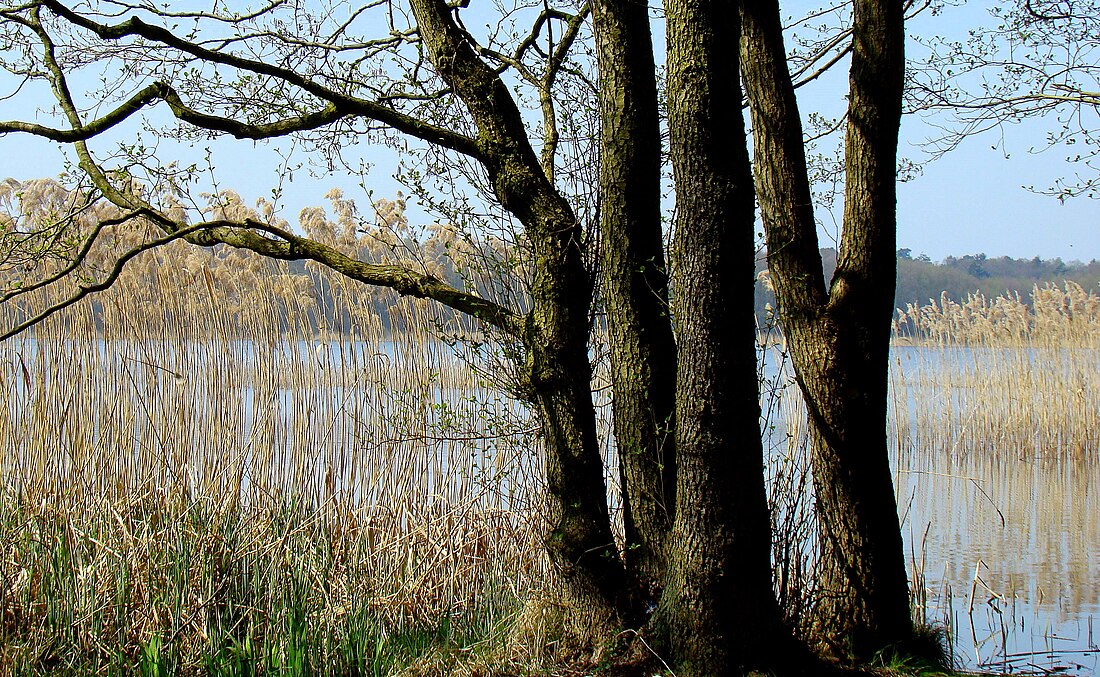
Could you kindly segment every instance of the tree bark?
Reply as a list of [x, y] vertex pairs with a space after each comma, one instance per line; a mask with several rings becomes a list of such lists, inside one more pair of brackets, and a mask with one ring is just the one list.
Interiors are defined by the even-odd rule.
[[886, 434], [890, 333], [896, 277], [896, 158], [904, 75], [903, 2], [857, 0], [845, 151], [846, 163], [844, 230], [831, 290], [829, 313], [839, 327], [835, 352], [838, 375], [818, 396], [831, 417], [815, 414], [820, 460], [814, 468], [822, 526], [823, 590], [848, 593], [824, 597], [818, 611], [823, 626], [834, 629], [832, 643], [849, 642], [854, 655], [865, 656], [909, 640], [912, 628], [902, 542], [888, 456]]
[[821, 544], [820, 598], [815, 611], [815, 633], [832, 653], [863, 659], [909, 640], [912, 630], [901, 536], [889, 464], [886, 433], [888, 360], [893, 294], [896, 281], [896, 154], [904, 67], [902, 3], [891, 0], [856, 0], [846, 146], [846, 185], [844, 225], [837, 270], [827, 293], [823, 277], [797, 105], [786, 60], [777, 2], [741, 2], [743, 75], [749, 97], [755, 139], [756, 179], [767, 240], [769, 268], [776, 288], [781, 322], [790, 344], [795, 372], [809, 411], [813, 445], [813, 470]]
[[677, 199], [673, 251], [673, 283], [678, 345], [678, 368], [676, 426], [678, 467], [675, 520], [669, 547], [669, 570], [655, 625], [666, 640], [680, 675], [730, 675], [775, 665], [784, 633], [773, 591], [770, 564], [770, 523], [764, 487], [753, 312], [754, 230], [754, 193], [741, 107], [742, 96], [737, 73], [739, 21], [735, 5], [719, 0], [668, 0], [668, 111]]
[[591, 367], [588, 355], [589, 320], [593, 293], [591, 276], [582, 259], [580, 225], [564, 197], [551, 185], [530, 145], [518, 107], [498, 75], [478, 58], [441, 0], [412, 0], [412, 6], [434, 67], [465, 104], [478, 129], [477, 146], [498, 201], [523, 223], [534, 253], [531, 309], [523, 342], [528, 354], [525, 369], [530, 400], [536, 405], [544, 427], [550, 528], [546, 545], [565, 582], [570, 623], [581, 625], [577, 639], [592, 641], [618, 623], [623, 609], [628, 608], [629, 587], [623, 584], [625, 572], [611, 533], [604, 478], [591, 395]]
[[613, 385], [614, 429], [623, 485], [626, 565], [654, 597], [665, 569], [664, 551], [674, 506], [676, 463], [672, 428], [675, 403], [676, 357], [668, 300], [668, 277], [664, 256], [660, 205], [661, 148], [656, 77], [647, 5], [628, 0], [601, 0], [592, 7], [599, 62], [601, 119], [601, 242], [604, 292], [602, 301], [607, 312]]

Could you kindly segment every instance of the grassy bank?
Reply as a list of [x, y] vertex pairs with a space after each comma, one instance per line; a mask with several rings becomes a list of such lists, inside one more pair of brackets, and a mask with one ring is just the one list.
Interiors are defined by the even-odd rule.
[[173, 496], [151, 492], [127, 502], [70, 507], [36, 504], [8, 496], [0, 513], [0, 542], [5, 543], [0, 575], [4, 590], [0, 603], [0, 672], [7, 674], [389, 674], [430, 657], [440, 671], [449, 659], [470, 663], [499, 645], [496, 635], [517, 611], [524, 584], [513, 575], [525, 565], [511, 558], [522, 552], [505, 516], [488, 512], [457, 515], [428, 510], [418, 515], [355, 511], [332, 506], [312, 511], [295, 505], [229, 509], [209, 501], [187, 502]]
[[[535, 423], [505, 393], [509, 372], [496, 354], [469, 347], [464, 361], [437, 339], [452, 325], [414, 300], [392, 299], [391, 316], [412, 321], [394, 342], [394, 325], [379, 322], [369, 290], [319, 271], [297, 276], [274, 264], [223, 285], [216, 274], [250, 261], [217, 262], [221, 253], [199, 260], [142, 261], [108, 292], [0, 345], [0, 471], [0, 674], [388, 674], [417, 665], [427, 674], [445, 674], [457, 660], [473, 671], [489, 653], [497, 666], [538, 664], [540, 642], [509, 637], [510, 655], [498, 651], [523, 602], [552, 582], [539, 540], [540, 462]], [[0, 308], [7, 325], [56, 303], [63, 290], [42, 290]], [[311, 292], [323, 285], [341, 295], [342, 309], [324, 307]]]

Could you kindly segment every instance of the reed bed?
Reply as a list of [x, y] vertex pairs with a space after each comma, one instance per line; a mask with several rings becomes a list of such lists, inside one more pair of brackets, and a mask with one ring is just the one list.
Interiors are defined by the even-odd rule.
[[[267, 261], [240, 251], [200, 250], [175, 243], [136, 258], [112, 288], [0, 346], [0, 675], [81, 672], [164, 674], [467, 672], [485, 674], [512, 663], [529, 668], [544, 658], [538, 610], [520, 608], [554, 580], [541, 543], [542, 472], [537, 421], [513, 399], [513, 346], [478, 334], [468, 322], [429, 303], [358, 285], [320, 268]], [[894, 350], [892, 431], [900, 449], [1089, 455], [1096, 449], [1098, 304], [1095, 295], [1071, 284], [1037, 290], [1031, 304], [1012, 298], [912, 306], [899, 319], [900, 345]], [[815, 546], [806, 416], [782, 341], [765, 333], [761, 342], [762, 420], [773, 521], [777, 589], [791, 625], [801, 628], [812, 616]], [[525, 306], [522, 268], [501, 241], [470, 239], [450, 226], [432, 226], [428, 234], [411, 234], [398, 202], [376, 202], [372, 224], [335, 193], [332, 221], [322, 211], [303, 211], [301, 227], [311, 236], [366, 260], [403, 263], [452, 280], [520, 309]], [[594, 383], [613, 515], [621, 514], [605, 341], [596, 335]], [[93, 278], [149, 233], [116, 229], [105, 233], [81, 271]], [[72, 292], [65, 282], [0, 304], [0, 326], [11, 326]], [[216, 215], [272, 219], [263, 204], [251, 211], [230, 193], [211, 208]], [[9, 284], [20, 284], [29, 261], [4, 251], [0, 266]], [[41, 275], [61, 264], [31, 257]]]
[[[87, 672], [165, 674], [328, 672], [387, 674], [408, 670], [432, 674], [531, 669], [545, 658], [554, 576], [543, 554], [541, 461], [536, 421], [507, 394], [513, 385], [511, 346], [473, 332], [469, 323], [429, 303], [358, 285], [318, 267], [278, 263], [223, 248], [208, 252], [173, 243], [136, 258], [112, 288], [0, 345], [0, 471], [0, 675]], [[515, 257], [500, 242], [468, 239], [449, 226], [433, 226], [427, 240], [410, 235], [397, 202], [377, 202], [374, 226], [357, 215], [354, 205], [333, 194], [333, 221], [316, 209], [302, 213], [302, 230], [361, 259], [412, 265], [523, 309], [523, 269], [500, 269]], [[783, 420], [797, 395], [784, 374], [766, 392], [777, 534], [784, 538], [782, 591], [792, 610], [807, 599], [802, 582], [810, 555], [793, 540], [805, 537], [809, 510], [797, 497], [804, 487], [805, 448]], [[605, 338], [593, 337], [594, 382], [612, 515], [622, 515], [610, 413], [611, 392]], [[149, 233], [111, 228], [94, 247], [81, 273], [94, 278]], [[0, 305], [3, 327], [33, 315], [73, 290], [66, 281]], [[215, 215], [270, 219], [229, 193], [214, 208]], [[23, 192], [47, 191], [57, 205], [66, 201], [53, 184], [34, 185]], [[19, 283], [27, 265], [6, 267], [8, 284]], [[33, 259], [40, 277], [61, 264]]]
[[958, 345], [1032, 348], [1037, 346], [1076, 347], [1097, 347], [1100, 343], [1100, 296], [1072, 281], [1067, 281], [1061, 286], [1049, 284], [1034, 287], [1029, 299], [1025, 301], [1017, 293], [989, 298], [980, 293], [970, 294], [965, 302], [959, 303], [942, 294], [938, 303], [933, 300], [922, 306], [909, 305], [899, 312], [894, 331], [899, 337], [913, 339], [924, 345]]
[[989, 299], [977, 293], [961, 304], [944, 297], [923, 307], [909, 306], [899, 317], [896, 328], [901, 343], [894, 347], [892, 376], [894, 431], [899, 447], [959, 453], [975, 452], [1027, 457], [1053, 455], [1094, 458], [1100, 442], [1100, 297], [1070, 281], [1063, 286], [1036, 287], [1028, 302], [1015, 295]]
[[[137, 258], [112, 289], [0, 344], [0, 675], [72, 673], [156, 674], [303, 673], [389, 674], [427, 660], [476, 664], [473, 655], [499, 647], [498, 636], [534, 586], [553, 582], [540, 541], [541, 462], [535, 421], [508, 394], [507, 358], [478, 341], [465, 344], [463, 360], [439, 338], [469, 333], [462, 321], [418, 300], [383, 294], [314, 268], [296, 269], [238, 253], [171, 246]], [[24, 295], [0, 307], [5, 327], [57, 301], [69, 290], [55, 287]]]

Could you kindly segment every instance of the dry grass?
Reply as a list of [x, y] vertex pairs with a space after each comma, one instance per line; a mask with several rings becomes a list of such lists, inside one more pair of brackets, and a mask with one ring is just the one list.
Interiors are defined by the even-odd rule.
[[[539, 538], [540, 463], [535, 422], [501, 390], [507, 383], [506, 359], [482, 347], [470, 348], [462, 361], [437, 337], [464, 331], [461, 322], [416, 300], [387, 297], [319, 270], [301, 271], [234, 253], [168, 248], [139, 258], [113, 289], [0, 345], [0, 471], [0, 675], [72, 672], [229, 673], [249, 667], [261, 672], [356, 672], [381, 675], [415, 663], [420, 654], [466, 657], [496, 635], [533, 584], [550, 579]], [[4, 326], [53, 302], [68, 290], [48, 288], [0, 307]], [[379, 321], [378, 304], [389, 304], [390, 325]]]
[[5, 551], [1, 672], [50, 673], [69, 670], [83, 674], [98, 670], [129, 671], [144, 664], [183, 673], [204, 672], [251, 663], [272, 672], [294, 671], [304, 665], [343, 671], [373, 661], [388, 670], [396, 660], [380, 661], [393, 637], [427, 635], [426, 644], [455, 639], [467, 650], [475, 643], [497, 631], [491, 624], [511, 614], [517, 593], [512, 556], [526, 548], [517, 548], [507, 514], [485, 512], [458, 515], [423, 512], [309, 511], [296, 506], [228, 510], [212, 501], [192, 502], [154, 495], [66, 509], [25, 505], [9, 497], [1, 514]]

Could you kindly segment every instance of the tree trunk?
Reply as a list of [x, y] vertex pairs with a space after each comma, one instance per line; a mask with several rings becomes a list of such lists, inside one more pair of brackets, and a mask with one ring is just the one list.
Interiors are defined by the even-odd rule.
[[681, 675], [730, 675], [774, 665], [784, 633], [772, 585], [770, 565], [770, 523], [764, 487], [753, 312], [754, 230], [754, 198], [738, 78], [728, 75], [737, 72], [739, 23], [735, 5], [719, 0], [668, 0], [668, 102], [672, 160], [676, 183], [676, 212], [673, 269], [678, 349], [678, 368], [676, 426], [678, 467], [675, 520], [669, 548], [669, 570], [655, 625], [664, 637]]
[[601, 0], [592, 6], [599, 61], [601, 118], [601, 221], [603, 278], [612, 365], [614, 427], [623, 487], [626, 565], [654, 598], [664, 570], [664, 547], [672, 522], [676, 471], [673, 426], [676, 370], [675, 346], [668, 304], [668, 281], [662, 237], [660, 196], [661, 152], [656, 77], [647, 5], [628, 0]]
[[846, 146], [846, 192], [844, 226], [837, 269], [827, 294], [822, 272], [798, 110], [787, 65], [777, 3], [741, 2], [744, 30], [742, 41], [743, 74], [751, 106], [755, 142], [756, 178], [767, 239], [769, 265], [798, 381], [809, 409], [814, 448], [813, 469], [821, 543], [820, 599], [815, 612], [815, 633], [833, 653], [864, 659], [883, 649], [904, 643], [911, 635], [908, 590], [896, 504], [889, 467], [886, 428], [888, 358], [893, 295], [896, 278], [896, 224], [895, 181], [897, 135], [900, 118], [904, 60], [902, 3], [892, 0], [856, 0]]
[[545, 544], [566, 585], [567, 615], [583, 641], [602, 641], [610, 628], [617, 627], [631, 591], [623, 584], [625, 572], [611, 533], [604, 478], [591, 397], [591, 367], [587, 352], [592, 292], [591, 274], [585, 269], [580, 247], [582, 232], [568, 203], [549, 182], [530, 143], [518, 108], [502, 79], [475, 54], [442, 0], [411, 0], [420, 30], [435, 68], [464, 103], [478, 129], [477, 147], [497, 198], [524, 225], [534, 253], [532, 303], [524, 339], [527, 356], [525, 369], [529, 398], [536, 405], [544, 428], [550, 529]]
[[822, 534], [822, 589], [834, 593], [822, 599], [818, 615], [833, 644], [848, 642], [853, 653], [861, 657], [908, 640], [912, 630], [903, 548], [889, 463], [886, 437], [890, 332], [896, 277], [896, 152], [900, 122], [904, 72], [903, 3], [889, 0], [857, 0], [845, 151], [846, 167], [844, 230], [830, 296], [829, 313], [837, 325], [835, 360], [837, 374], [819, 394], [821, 408], [832, 416], [814, 415], [819, 460], [814, 469]]

